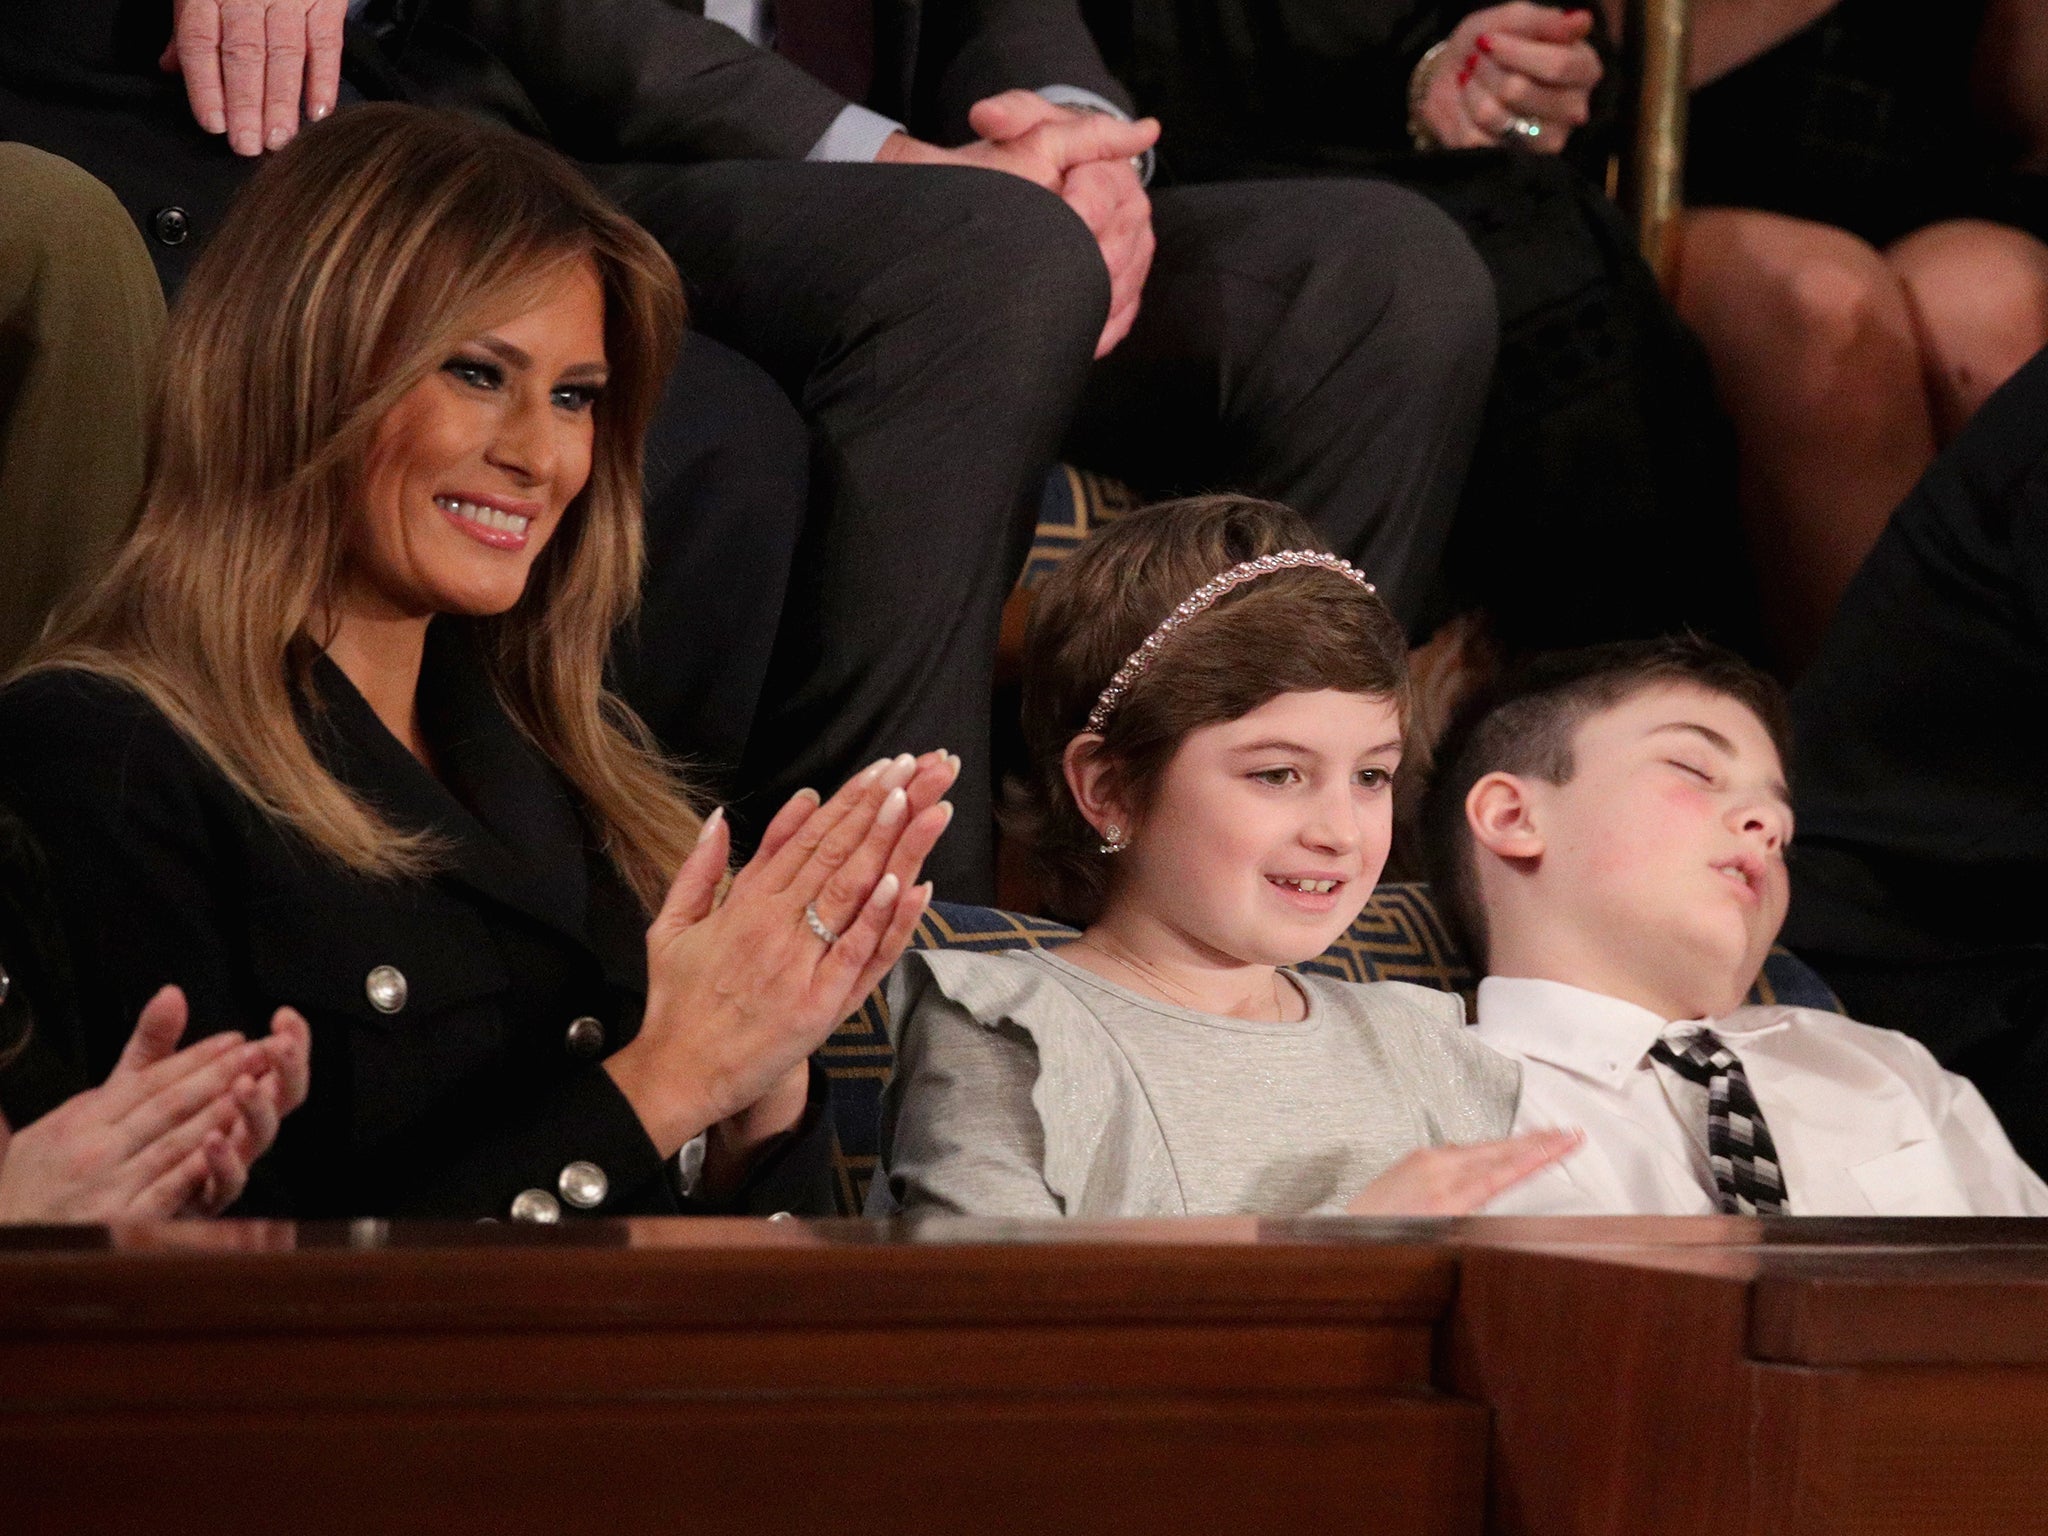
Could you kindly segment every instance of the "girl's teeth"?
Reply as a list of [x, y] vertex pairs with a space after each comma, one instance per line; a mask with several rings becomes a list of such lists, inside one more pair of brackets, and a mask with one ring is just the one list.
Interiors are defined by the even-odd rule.
[[1325, 893], [1333, 889], [1338, 882], [1334, 880], [1279, 880], [1275, 882], [1298, 890], [1304, 893]]

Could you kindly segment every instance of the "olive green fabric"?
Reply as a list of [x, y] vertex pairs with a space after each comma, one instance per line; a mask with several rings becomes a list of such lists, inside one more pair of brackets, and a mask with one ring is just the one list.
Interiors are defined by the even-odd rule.
[[0, 145], [0, 384], [0, 673], [9, 669], [39, 633], [50, 610], [72, 587], [95, 572], [125, 530], [140, 500], [146, 461], [146, 420], [166, 319], [161, 289], [138, 230], [110, 190], [65, 160], [15, 142]]

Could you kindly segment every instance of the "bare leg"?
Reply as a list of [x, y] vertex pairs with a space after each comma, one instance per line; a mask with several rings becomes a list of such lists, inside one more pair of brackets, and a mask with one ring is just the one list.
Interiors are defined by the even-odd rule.
[[1862, 240], [1832, 227], [1751, 210], [1702, 209], [1686, 218], [1678, 306], [1709, 350], [1720, 395], [1737, 431], [1745, 519], [1763, 593], [1766, 617], [1785, 667], [1795, 673], [1811, 657], [1845, 587], [1897, 504], [1931, 462], [1936, 444], [1916, 333], [1901, 284], [1880, 254]]
[[1962, 428], [1983, 401], [2048, 342], [2048, 246], [2021, 230], [1990, 222], [1957, 220], [1929, 226], [1899, 240], [1886, 251], [1886, 259], [1903, 286], [1920, 345], [1938, 441], [1944, 444]]

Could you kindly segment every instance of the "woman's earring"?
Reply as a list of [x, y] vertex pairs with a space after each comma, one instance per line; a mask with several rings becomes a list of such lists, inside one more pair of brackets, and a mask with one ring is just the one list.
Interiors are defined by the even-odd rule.
[[1122, 851], [1129, 845], [1124, 830], [1112, 822], [1103, 829], [1103, 839], [1099, 845], [1099, 853], [1111, 855]]

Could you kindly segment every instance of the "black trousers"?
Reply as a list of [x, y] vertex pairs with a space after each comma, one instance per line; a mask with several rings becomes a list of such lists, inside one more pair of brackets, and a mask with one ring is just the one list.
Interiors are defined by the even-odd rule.
[[1157, 494], [1232, 488], [1292, 502], [1366, 565], [1403, 618], [1418, 622], [1427, 606], [1488, 383], [1496, 326], [1490, 281], [1467, 243], [1436, 209], [1397, 188], [1369, 183], [1245, 183], [1161, 192], [1154, 204], [1160, 251], [1133, 334], [1101, 365], [1090, 360], [1107, 305], [1107, 276], [1085, 227], [1058, 199], [1014, 177], [963, 169], [722, 162], [590, 168], [599, 181], [667, 246], [684, 274], [697, 326], [755, 360], [782, 384], [812, 426], [811, 507], [744, 776], [756, 792], [738, 808], [744, 828], [804, 783], [825, 790], [878, 754], [946, 746], [964, 758], [955, 822], [929, 866], [942, 898], [985, 902], [993, 897], [992, 668], [1002, 606], [1027, 553], [1042, 477], [1059, 451]]
[[2036, 1170], [2048, 1170], [2048, 761], [2038, 717], [2048, 696], [2048, 353], [2043, 353], [1989, 400], [1900, 506], [1845, 596], [1818, 659], [1795, 690], [1797, 841], [1792, 850], [1794, 896], [1785, 938], [1826, 977], [1857, 1016], [1916, 1036], [1946, 1065], [1971, 1077]]
[[806, 508], [808, 429], [782, 392], [759, 368], [706, 335], [687, 335], [645, 444], [646, 569], [640, 613], [613, 642], [613, 684], [670, 749], [685, 761], [699, 792], [723, 799], [733, 794], [767, 686], [769, 665]]

